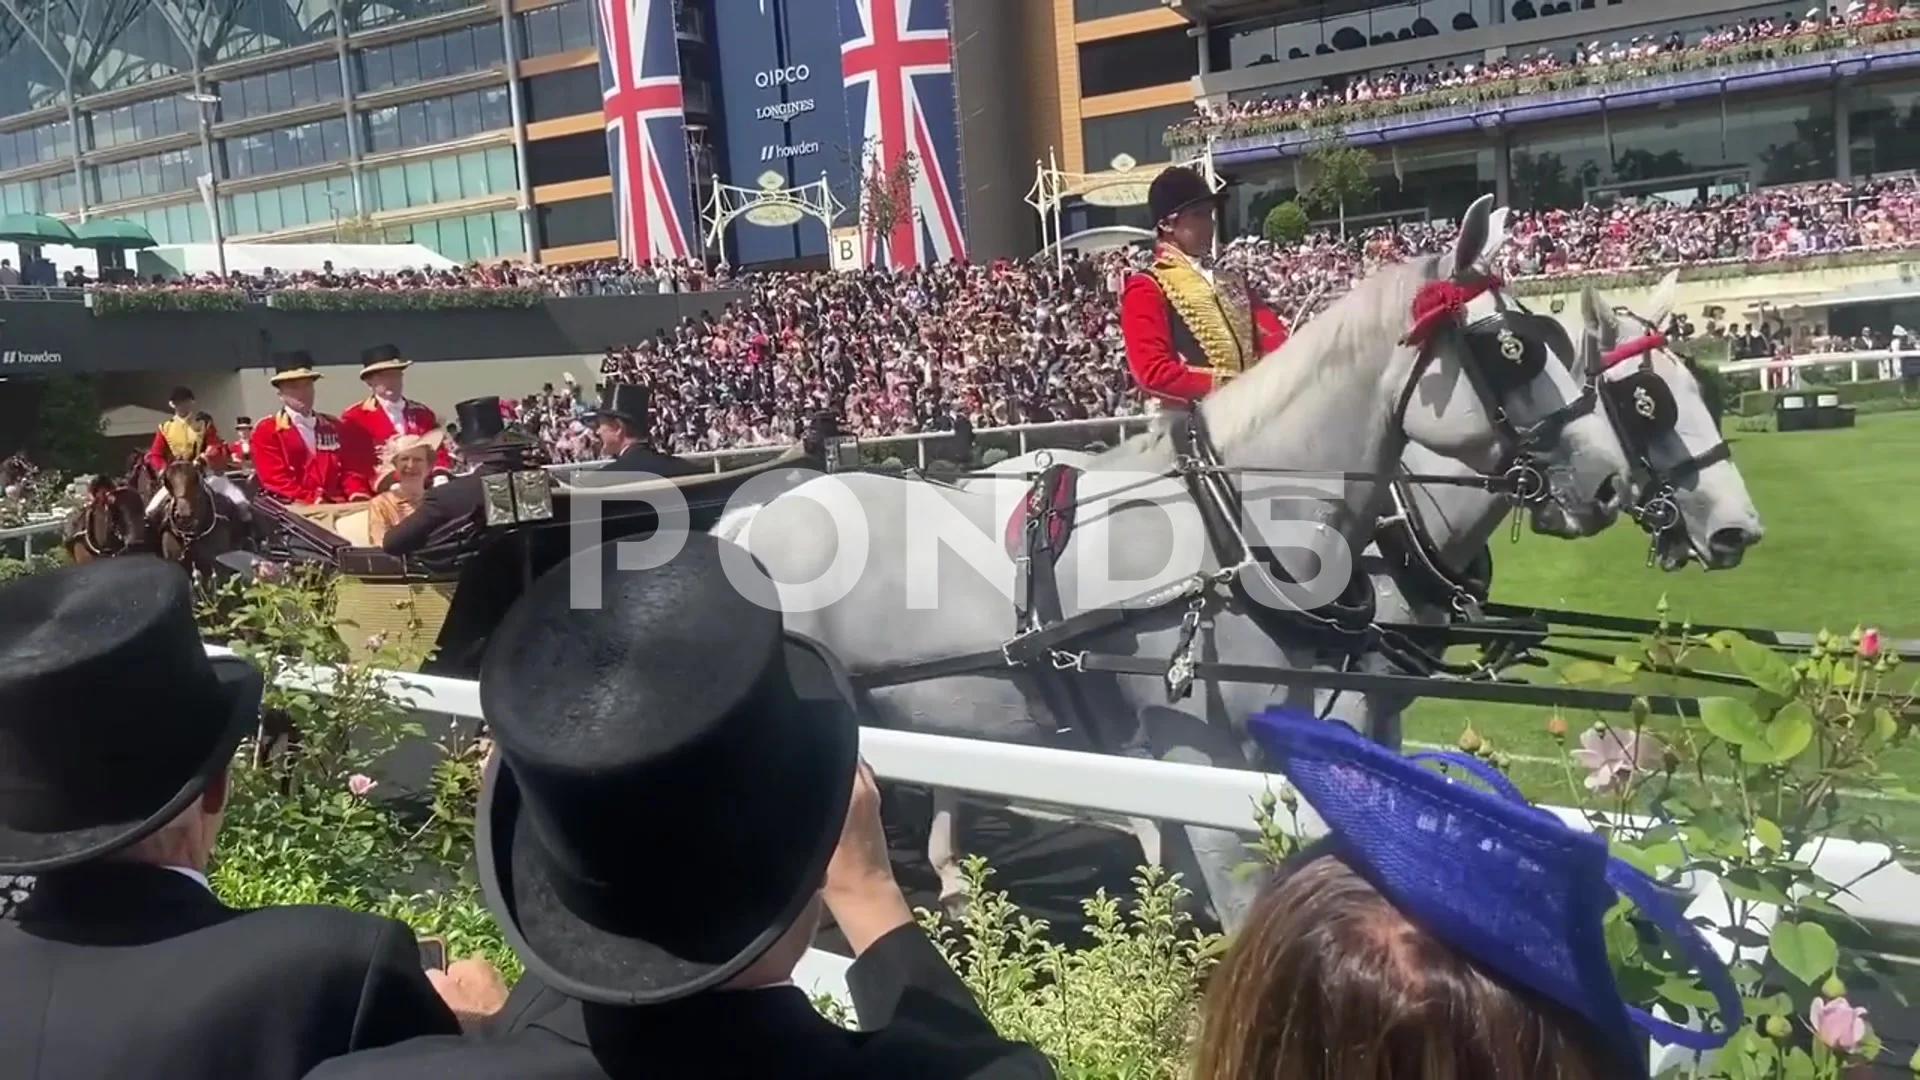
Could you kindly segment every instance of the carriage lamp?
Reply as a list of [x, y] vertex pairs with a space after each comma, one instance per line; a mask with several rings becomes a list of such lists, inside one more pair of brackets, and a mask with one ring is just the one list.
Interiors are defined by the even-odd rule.
[[488, 527], [551, 520], [553, 516], [552, 477], [543, 469], [532, 469], [482, 476], [482, 482], [485, 505], [485, 522]]
[[856, 436], [834, 436], [825, 440], [823, 447], [826, 470], [830, 473], [841, 471], [857, 471], [862, 465], [859, 441]]

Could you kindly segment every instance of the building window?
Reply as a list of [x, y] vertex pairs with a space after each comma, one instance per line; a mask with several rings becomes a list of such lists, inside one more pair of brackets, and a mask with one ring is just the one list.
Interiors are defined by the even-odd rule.
[[1180, 82], [1197, 75], [1197, 47], [1181, 26], [1092, 42], [1078, 47], [1082, 96], [1097, 96]]
[[529, 123], [601, 111], [603, 102], [600, 73], [597, 66], [588, 66], [535, 76], [522, 81], [526, 119]]
[[1164, 133], [1169, 126], [1192, 116], [1193, 108], [1189, 103], [1178, 104], [1083, 120], [1082, 128], [1085, 168], [1090, 172], [1107, 169], [1114, 158], [1124, 153], [1141, 163], [1170, 161], [1170, 153], [1163, 141]]
[[[337, 59], [328, 59], [220, 83], [214, 89], [221, 99], [216, 120], [235, 121], [255, 118], [291, 109], [340, 99], [342, 90]], [[198, 106], [182, 102], [187, 110], [197, 113]], [[190, 121], [197, 124], [197, 115], [192, 115]]]
[[[1849, 151], [1853, 175], [1860, 178], [1891, 172], [1920, 168], [1920, 80], [1860, 85], [1852, 89], [1849, 104]], [[0, 155], [5, 155], [4, 143], [0, 141]]]
[[269, 131], [222, 140], [227, 178], [241, 179], [344, 160], [347, 156], [345, 119], [337, 117]]
[[480, 5], [473, 0], [410, 0], [403, 4], [374, 3], [352, 5], [349, 9], [353, 14], [349, 27], [349, 31], [360, 31], [407, 20], [419, 19], [454, 11], [469, 9]]
[[564, 0], [564, 2], [516, 15], [516, 31], [520, 54], [523, 59], [596, 46], [591, 10], [588, 0]]
[[497, 23], [491, 22], [359, 50], [354, 59], [358, 88], [363, 92], [372, 92], [410, 85], [418, 82], [461, 75], [498, 66], [504, 62], [504, 43]]
[[0, 135], [0, 172], [26, 167], [69, 155], [71, 146], [71, 134], [65, 119], [57, 122]]
[[382, 166], [366, 171], [363, 181], [373, 213], [511, 193], [517, 190], [513, 152], [510, 147], [494, 147], [431, 159]]
[[503, 86], [366, 110], [361, 115], [365, 152], [375, 154], [417, 148], [506, 128], [511, 125], [509, 90]]
[[1082, 22], [1105, 17], [1134, 13], [1158, 8], [1162, 6], [1162, 0], [1074, 0], [1074, 20]]
[[617, 236], [611, 194], [604, 194], [541, 205], [537, 207], [537, 232], [541, 248], [563, 247], [616, 240]]
[[530, 142], [528, 146], [529, 187], [534, 187], [606, 176], [610, 175], [607, 139], [604, 132], [596, 130], [561, 137]]
[[[199, 145], [109, 164], [88, 167], [89, 203], [98, 204], [156, 196], [196, 188], [198, 178], [204, 171]], [[71, 193], [55, 189], [41, 193], [44, 200], [51, 196], [56, 201], [71, 198]], [[42, 206], [43, 212], [55, 212], [71, 206]], [[69, 190], [74, 178], [69, 174], [61, 174]]]

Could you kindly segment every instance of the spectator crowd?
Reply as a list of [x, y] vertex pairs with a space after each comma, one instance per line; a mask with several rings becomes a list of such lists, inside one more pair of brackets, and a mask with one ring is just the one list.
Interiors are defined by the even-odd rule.
[[[836, 410], [848, 430], [865, 437], [946, 430], [963, 421], [973, 428], [1127, 415], [1140, 405], [1130, 388], [1118, 326], [1118, 291], [1126, 274], [1144, 263], [1146, 252], [1126, 248], [1092, 255], [979, 265], [947, 264], [902, 271], [750, 274], [735, 281], [745, 298], [604, 356], [603, 382], [643, 384], [651, 391], [655, 445], [676, 454], [788, 442], [805, 416]], [[1509, 279], [1744, 261], [1913, 244], [1920, 239], [1920, 186], [1906, 179], [1853, 186], [1825, 183], [1707, 200], [1688, 207], [1657, 201], [1513, 215], [1495, 267]], [[1326, 305], [1380, 264], [1449, 249], [1452, 225], [1417, 222], [1371, 228], [1345, 237], [1323, 230], [1291, 244], [1247, 237], [1222, 248], [1221, 263], [1241, 272], [1283, 318]], [[540, 433], [555, 461], [581, 461], [600, 457], [590, 426], [581, 420], [600, 388], [549, 386], [509, 406], [524, 426]], [[1731, 328], [1711, 321], [1703, 332], [1723, 336]]]
[[[1310, 126], [1343, 118], [1348, 107], [1397, 102], [1400, 109], [1448, 107], [1521, 92], [1524, 81], [1551, 77], [1563, 82], [1610, 81], [1676, 64], [1704, 66], [1749, 57], [1749, 46], [1762, 45], [1761, 55], [1787, 51], [1815, 47], [1817, 35], [1855, 31], [1885, 35], [1888, 25], [1907, 22], [1920, 14], [1894, 4], [1853, 0], [1845, 6], [1813, 7], [1803, 13], [1785, 12], [1778, 18], [1758, 17], [1709, 28], [1691, 41], [1677, 29], [1663, 37], [1647, 33], [1624, 41], [1579, 43], [1562, 55], [1548, 48], [1478, 64], [1454, 62], [1343, 77], [1295, 94], [1262, 96], [1220, 106], [1200, 103], [1196, 116], [1167, 130], [1168, 145], [1194, 145], [1210, 137], [1229, 138], [1279, 127]], [[1516, 8], [1533, 15], [1531, 0], [1519, 0]]]
[[435, 268], [407, 268], [390, 271], [338, 269], [329, 260], [316, 270], [283, 270], [267, 267], [258, 272], [204, 272], [107, 281], [90, 279], [84, 267], [75, 266], [59, 272], [48, 259], [35, 259], [23, 270], [14, 268], [10, 260], [0, 260], [0, 285], [145, 290], [242, 290], [254, 294], [323, 289], [350, 289], [388, 292], [469, 289], [533, 289], [559, 296], [616, 295], [696, 291], [725, 285], [729, 279], [724, 268], [712, 268], [697, 259], [651, 260], [635, 264], [612, 258], [559, 265], [538, 265], [506, 261]]

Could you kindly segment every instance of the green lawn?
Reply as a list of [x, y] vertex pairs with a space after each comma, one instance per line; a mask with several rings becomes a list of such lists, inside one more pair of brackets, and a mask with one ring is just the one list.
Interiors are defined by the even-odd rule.
[[[1854, 430], [1729, 435], [1736, 459], [1761, 514], [1767, 535], [1736, 570], [1708, 574], [1695, 566], [1674, 574], [1645, 566], [1646, 538], [1630, 521], [1590, 540], [1558, 541], [1530, 534], [1510, 545], [1503, 532], [1495, 541], [1496, 600], [1651, 618], [1660, 595], [1668, 595], [1673, 618], [1778, 629], [1848, 631], [1857, 623], [1878, 626], [1893, 636], [1920, 638], [1920, 412], [1864, 416]], [[1410, 710], [1405, 733], [1409, 742], [1451, 745], [1469, 719], [1500, 748], [1517, 757], [1558, 757], [1558, 749], [1544, 730], [1548, 714], [1540, 709], [1429, 701]], [[1566, 800], [1560, 766], [1522, 760], [1513, 773], [1535, 799]], [[1920, 779], [1920, 751], [1908, 747], [1889, 764]], [[1575, 730], [1588, 716], [1567, 716]]]

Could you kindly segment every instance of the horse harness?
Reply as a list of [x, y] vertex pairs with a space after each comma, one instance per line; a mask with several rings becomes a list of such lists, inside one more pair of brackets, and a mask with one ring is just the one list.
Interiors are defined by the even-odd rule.
[[[1396, 479], [1369, 473], [1227, 467], [1222, 461], [1197, 409], [1177, 414], [1169, 431], [1175, 450], [1175, 465], [1152, 479], [1182, 479], [1198, 510], [1218, 569], [1203, 569], [1115, 604], [1066, 615], [1055, 568], [1072, 535], [1079, 469], [1043, 462], [1006, 537], [1015, 565], [1015, 633], [997, 649], [870, 669], [855, 676], [865, 691], [954, 676], [1020, 670], [1145, 676], [1162, 679], [1169, 703], [1186, 699], [1196, 681], [1273, 683], [1366, 693], [1379, 692], [1576, 707], [1626, 707], [1622, 694], [1490, 681], [1498, 669], [1486, 663], [1459, 664], [1443, 658], [1446, 645], [1466, 641], [1523, 655], [1528, 644], [1545, 638], [1545, 626], [1532, 619], [1483, 619], [1461, 629], [1378, 622], [1370, 577], [1356, 574], [1341, 597], [1321, 610], [1290, 603], [1284, 587], [1297, 585], [1271, 549], [1250, 541], [1240, 526], [1243, 499], [1229, 477], [1261, 473], [1374, 482]], [[1579, 398], [1532, 425], [1517, 425], [1500, 404], [1504, 394], [1539, 376], [1553, 334], [1566, 335], [1557, 322], [1525, 311], [1504, 309], [1465, 327], [1469, 361], [1462, 365], [1489, 411], [1507, 449], [1497, 475], [1399, 476], [1399, 481], [1472, 486], [1513, 496], [1525, 505], [1550, 496], [1538, 457], [1573, 420], [1594, 410], [1598, 391], [1589, 383]], [[1211, 613], [1237, 601], [1274, 640], [1316, 639], [1332, 643], [1342, 660], [1338, 670], [1219, 663], [1196, 658], [1197, 640]], [[1458, 322], [1467, 302], [1499, 283], [1490, 277], [1474, 285], [1431, 281], [1415, 302], [1416, 326], [1403, 342], [1422, 350], [1396, 405], [1395, 424], [1401, 425], [1416, 385], [1432, 361], [1433, 331]], [[1183, 605], [1174, 655], [1162, 660], [1073, 649], [1073, 643]], [[1071, 680], [1040, 680], [1054, 713], [1097, 731]], [[1349, 670], [1355, 659], [1371, 651], [1384, 654], [1401, 674], [1387, 675]], [[1666, 706], [1686, 710], [1686, 702], [1662, 699]]]

